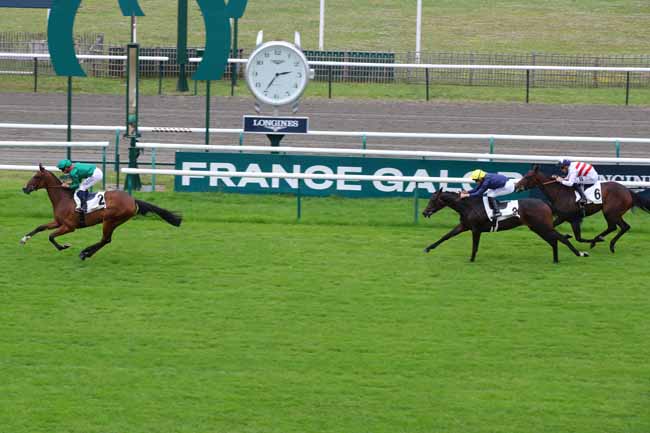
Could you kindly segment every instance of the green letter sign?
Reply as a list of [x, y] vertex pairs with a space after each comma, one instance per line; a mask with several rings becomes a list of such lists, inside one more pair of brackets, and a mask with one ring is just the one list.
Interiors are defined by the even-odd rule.
[[[198, 80], [215, 80], [221, 78], [225, 70], [230, 49], [231, 33], [229, 18], [240, 18], [243, 14], [247, 4], [247, 0], [229, 0], [227, 7], [223, 0], [197, 0], [203, 15], [206, 29], [206, 43], [204, 56], [194, 78]], [[73, 31], [75, 19], [81, 0], [53, 0], [52, 6], [48, 22], [48, 43], [51, 60], [57, 75], [64, 76], [86, 76], [78, 61], [75, 53]], [[118, 0], [123, 16], [140, 16], [144, 15], [136, 0]]]

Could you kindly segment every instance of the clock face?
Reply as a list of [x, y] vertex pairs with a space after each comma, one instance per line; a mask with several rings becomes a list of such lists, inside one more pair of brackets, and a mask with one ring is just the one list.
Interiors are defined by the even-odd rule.
[[288, 104], [298, 99], [305, 89], [308, 82], [309, 68], [304, 54], [293, 45], [285, 42], [269, 42], [262, 45], [251, 54], [246, 67], [246, 80], [251, 91], [261, 102], [276, 106]]

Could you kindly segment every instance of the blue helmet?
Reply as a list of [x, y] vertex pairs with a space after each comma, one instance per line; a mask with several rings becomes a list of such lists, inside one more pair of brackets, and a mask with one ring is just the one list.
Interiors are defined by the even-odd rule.
[[558, 166], [561, 167], [569, 166], [571, 163], [572, 162], [568, 159], [563, 157], [564, 158], [560, 158], [558, 162]]

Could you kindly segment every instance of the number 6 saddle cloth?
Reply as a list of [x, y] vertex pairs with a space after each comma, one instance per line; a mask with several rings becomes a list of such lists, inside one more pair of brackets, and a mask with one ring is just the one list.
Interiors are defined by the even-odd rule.
[[[598, 204], [602, 204], [602, 193], [601, 182], [599, 181], [584, 191], [587, 199], [588, 203]], [[575, 192], [576, 202], [579, 201], [580, 197], [579, 193]]]
[[[86, 215], [97, 211], [106, 208], [105, 195], [105, 191], [101, 191], [96, 193], [89, 193], [87, 201], [87, 206]], [[81, 207], [80, 206], [80, 201], [75, 192], [74, 197], [75, 203], [77, 208]]]

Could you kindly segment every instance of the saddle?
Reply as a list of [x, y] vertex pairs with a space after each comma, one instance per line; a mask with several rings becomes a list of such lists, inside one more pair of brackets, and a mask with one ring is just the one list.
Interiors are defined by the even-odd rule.
[[[602, 193], [601, 182], [599, 181], [590, 187], [584, 190], [585, 196], [587, 200], [587, 203], [596, 204], [602, 204]], [[575, 192], [576, 202], [580, 201], [580, 196], [578, 192]]]
[[497, 202], [498, 207], [501, 212], [501, 216], [495, 222], [494, 219], [493, 212], [489, 204], [488, 198], [484, 196], [483, 201], [484, 208], [487, 215], [490, 220], [493, 221], [493, 231], [498, 231], [498, 222], [515, 217], [519, 218], [519, 200], [511, 200], [503, 202]]
[[[105, 195], [105, 191], [94, 193], [89, 193], [86, 203], [87, 205], [86, 212], [84, 213], [89, 214], [95, 212], [102, 209], [106, 208]], [[79, 208], [81, 203], [75, 192], [74, 196], [76, 207]]]

